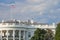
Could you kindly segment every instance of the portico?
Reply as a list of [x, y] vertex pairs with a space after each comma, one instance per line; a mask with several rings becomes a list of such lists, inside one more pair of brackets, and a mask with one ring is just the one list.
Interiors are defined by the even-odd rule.
[[42, 24], [34, 22], [29, 21], [25, 22], [14, 20], [10, 21], [4, 21], [0, 23], [0, 40], [30, 40], [33, 35], [34, 35], [34, 31], [38, 28], [43, 29], [51, 29], [55, 34], [55, 30], [56, 26], [55, 24], [50, 25], [46, 24]]
[[20, 29], [16, 30], [17, 29], [13, 30], [15, 29], [11, 30], [0, 30], [0, 40], [25, 40], [25, 35], [26, 31], [24, 30], [18, 30]]

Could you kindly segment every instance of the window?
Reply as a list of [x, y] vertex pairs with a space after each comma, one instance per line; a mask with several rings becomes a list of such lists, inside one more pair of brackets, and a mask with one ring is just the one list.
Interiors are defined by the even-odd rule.
[[18, 40], [20, 39], [16, 39], [14, 40]]
[[24, 35], [24, 31], [22, 29], [21, 33], [21, 37], [22, 39]]
[[8, 33], [9, 35], [8, 36], [9, 38], [13, 38], [13, 30], [9, 30]]
[[7, 31], [6, 30], [2, 30], [2, 35], [3, 33], [2, 38], [6, 38], [8, 36], [6, 35]]
[[5, 40], [7, 39], [3, 39], [1, 40]]
[[15, 30], [15, 37], [19, 37], [19, 30]]
[[28, 32], [28, 37], [31, 37], [31, 32]]
[[7, 39], [10, 40], [14, 40], [12, 39]]
[[23, 40], [22, 38], [21, 40]]

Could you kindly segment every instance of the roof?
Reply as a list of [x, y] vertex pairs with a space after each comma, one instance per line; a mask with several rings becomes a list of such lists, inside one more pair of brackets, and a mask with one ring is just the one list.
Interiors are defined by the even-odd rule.
[[17, 23], [29, 25], [49, 25], [46, 23], [41, 23], [35, 22], [31, 23], [31, 21], [27, 20], [29, 21], [20, 21], [20, 22], [16, 20], [7, 20], [9, 21], [0, 22], [1, 23]]

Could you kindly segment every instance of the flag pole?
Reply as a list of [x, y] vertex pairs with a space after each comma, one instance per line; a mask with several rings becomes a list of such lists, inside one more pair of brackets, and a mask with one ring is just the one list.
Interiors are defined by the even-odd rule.
[[9, 19], [13, 20], [13, 15], [15, 7], [15, 4], [11, 4], [10, 9], [10, 16], [11, 18]]

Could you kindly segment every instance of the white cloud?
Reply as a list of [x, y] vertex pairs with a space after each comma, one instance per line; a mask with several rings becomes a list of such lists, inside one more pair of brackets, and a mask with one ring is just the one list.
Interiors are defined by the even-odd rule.
[[[58, 6], [59, 0], [25, 0], [27, 1], [27, 5], [26, 3], [17, 2], [19, 1], [15, 2], [15, 4], [16, 8], [13, 9], [9, 9], [8, 12], [8, 14], [10, 10], [13, 11], [11, 12], [15, 14], [14, 15], [18, 14], [23, 16], [26, 17], [30, 18], [28, 17], [33, 16], [35, 16], [33, 17], [38, 16], [44, 15], [45, 12], [46, 14], [46, 15], [50, 13], [53, 13], [54, 14], [56, 10], [55, 10], [52, 8], [55, 7], [57, 4]], [[1, 3], [3, 4], [0, 3], [0, 5], [6, 6], [9, 7], [10, 5], [9, 4], [5, 4]], [[48, 16], [53, 19], [53, 18], [57, 18], [55, 16], [51, 17], [53, 16]], [[46, 21], [47, 23], [47, 19], [40, 19], [44, 21], [42, 22]], [[57, 10], [58, 11], [59, 10], [60, 12], [60, 9]], [[48, 13], [46, 13], [47, 11]], [[38, 3], [38, 4], [37, 5], [37, 3]], [[48, 12], [48, 11], [49, 11], [50, 12]], [[7, 12], [6, 11], [6, 13], [7, 13]], [[26, 16], [24, 16], [24, 15], [25, 15]]]
[[42, 18], [41, 20], [40, 18], [40, 23], [48, 23], [48, 19], [46, 18]]
[[[54, 1], [56, 2], [52, 2], [55, 0], [49, 0], [51, 1], [47, 0], [48, 1], [44, 0], [26, 0], [29, 2], [34, 2], [32, 3], [37, 2], [38, 3], [39, 2], [43, 2], [43, 3], [36, 5], [28, 5], [30, 4], [26, 5], [25, 3], [25, 5], [18, 2], [16, 2], [16, 8], [14, 9], [14, 13], [24, 13], [28, 11], [36, 12], [40, 12], [43, 13], [46, 9], [51, 7], [54, 3], [56, 4], [57, 3], [56, 0]], [[5, 3], [4, 5], [6, 5]]]
[[27, 0], [28, 3], [41, 3], [47, 1], [45, 0]]
[[15, 12], [17, 11], [17, 12], [21, 13], [32, 12], [39, 12], [43, 13], [43, 12], [46, 8], [46, 4], [42, 4], [40, 5], [27, 5], [23, 6], [19, 5], [16, 5]]
[[2, 6], [9, 6], [9, 4], [1, 3], [0, 4]]
[[56, 19], [57, 17], [58, 16], [53, 16], [49, 15], [48, 17], [51, 19]]

